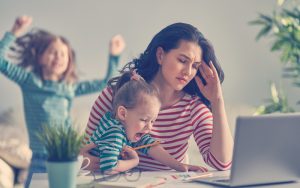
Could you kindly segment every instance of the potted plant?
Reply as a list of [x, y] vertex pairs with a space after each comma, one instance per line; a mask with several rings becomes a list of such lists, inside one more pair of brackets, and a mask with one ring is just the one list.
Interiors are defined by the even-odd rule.
[[78, 166], [78, 162], [77, 158], [79, 154], [83, 136], [75, 129], [71, 126], [65, 126], [62, 124], [59, 125], [43, 126], [42, 129], [38, 134], [39, 138], [45, 147], [48, 155], [48, 159], [46, 163], [47, 171], [48, 173], [49, 187], [52, 188], [62, 187], [67, 188], [76, 188], [76, 178]]

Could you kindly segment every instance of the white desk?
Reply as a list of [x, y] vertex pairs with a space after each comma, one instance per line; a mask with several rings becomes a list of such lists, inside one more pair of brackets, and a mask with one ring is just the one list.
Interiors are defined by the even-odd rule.
[[[152, 178], [159, 177], [168, 177], [171, 175], [179, 175], [183, 173], [171, 171], [156, 171], [154, 172], [142, 172], [142, 175], [138, 182], [128, 182], [124, 177], [120, 177], [118, 181], [113, 183], [114, 184], [124, 185], [128, 185], [128, 187], [142, 187], [146, 185], [143, 181], [147, 181]], [[206, 188], [217, 187], [219, 186], [215, 186], [204, 184], [193, 182], [188, 182], [188, 183], [177, 180], [173, 180], [175, 181], [168, 181], [163, 184], [154, 187], [162, 188], [160, 187], [172, 188], [176, 187], [195, 188]], [[32, 180], [30, 184], [30, 188], [48, 188], [48, 184], [47, 175], [46, 173], [38, 173], [33, 175]], [[94, 179], [92, 175], [89, 175], [85, 176], [78, 176], [77, 181], [77, 187], [80, 188], [89, 188], [93, 187], [92, 183]], [[264, 186], [257, 186], [255, 187], [266, 188], [299, 188], [300, 186], [300, 181], [299, 183], [295, 183], [279, 184]], [[218, 176], [223, 175], [229, 174], [229, 170], [224, 172], [213, 172], [213, 174]], [[108, 181], [108, 186], [104, 186], [103, 184], [96, 184], [100, 186], [98, 187], [105, 188], [112, 187]], [[119, 186], [113, 186], [117, 188]], [[99, 186], [94, 186], [97, 187]]]

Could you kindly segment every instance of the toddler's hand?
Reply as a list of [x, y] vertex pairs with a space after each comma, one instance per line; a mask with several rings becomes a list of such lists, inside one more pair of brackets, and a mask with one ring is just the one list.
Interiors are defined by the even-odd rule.
[[[83, 157], [85, 157], [89, 158], [90, 162], [89, 165], [84, 169], [88, 170], [93, 171], [99, 170], [100, 161], [99, 157], [94, 156], [88, 153], [84, 153], [83, 155], [82, 153]], [[85, 165], [85, 163], [82, 164]]]
[[19, 17], [18, 17], [15, 22], [11, 31], [16, 37], [18, 37], [31, 25], [32, 21], [32, 17], [24, 15]]
[[122, 36], [121, 35], [117, 35], [113, 37], [110, 42], [109, 47], [109, 51], [110, 55], [116, 56], [120, 55], [123, 51], [125, 47], [125, 42]]
[[122, 153], [121, 154], [123, 159], [125, 160], [129, 160], [134, 159], [139, 160], [139, 158], [137, 152], [130, 147], [129, 146], [125, 146], [123, 149]]
[[93, 171], [98, 170], [99, 170], [99, 165], [100, 161], [99, 157], [94, 156], [89, 153], [89, 149], [90, 151], [91, 149], [96, 147], [97, 146], [93, 143], [89, 143], [91, 144], [87, 144], [83, 146], [80, 150], [80, 155], [84, 155], [82, 156], [89, 158], [90, 162], [90, 163], [87, 167], [86, 169], [89, 170]]

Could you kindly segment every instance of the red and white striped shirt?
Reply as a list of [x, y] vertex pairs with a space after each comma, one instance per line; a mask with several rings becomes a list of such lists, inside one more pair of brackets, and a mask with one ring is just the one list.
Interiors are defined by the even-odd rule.
[[[226, 170], [230, 168], [231, 162], [225, 164], [217, 160], [210, 152], [210, 143], [212, 135], [213, 125], [213, 119], [212, 114], [205, 104], [204, 105], [198, 97], [186, 94], [180, 101], [166, 109], [162, 109], [159, 113], [150, 133], [150, 134], [154, 139], [162, 141], [162, 147], [173, 157], [180, 162], [183, 162], [188, 148], [188, 140], [192, 134], [202, 155], [205, 163], [214, 168], [220, 170]], [[86, 130], [85, 142], [86, 140], [87, 142], [99, 123], [100, 119], [106, 112], [111, 110], [112, 98], [112, 90], [106, 87], [100, 94], [93, 105]], [[140, 159], [139, 168], [146, 170], [170, 170], [170, 168], [156, 161], [149, 156], [139, 153]]]

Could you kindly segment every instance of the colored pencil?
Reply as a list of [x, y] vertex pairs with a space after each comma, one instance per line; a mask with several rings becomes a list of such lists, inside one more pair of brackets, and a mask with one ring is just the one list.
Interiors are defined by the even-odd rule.
[[160, 141], [157, 141], [153, 142], [153, 143], [140, 146], [133, 148], [133, 150], [136, 150], [149, 147], [154, 146], [155, 146], [161, 143]]

